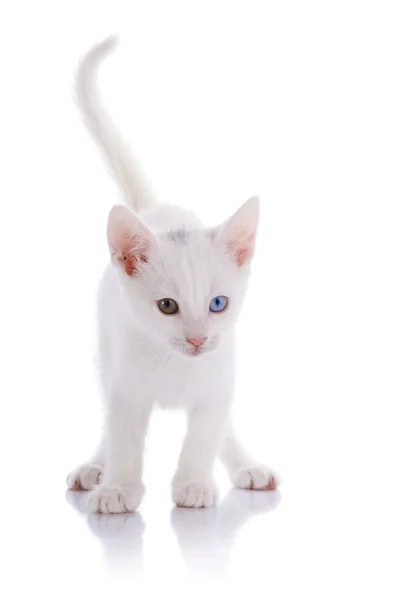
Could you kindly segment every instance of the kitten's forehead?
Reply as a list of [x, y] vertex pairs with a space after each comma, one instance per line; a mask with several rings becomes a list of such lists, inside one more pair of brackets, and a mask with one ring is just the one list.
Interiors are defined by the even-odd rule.
[[216, 249], [212, 243], [212, 237], [209, 230], [205, 229], [192, 229], [184, 227], [171, 229], [162, 233], [159, 237], [160, 248], [167, 254], [189, 257], [191, 256], [196, 257], [209, 253], [210, 251], [215, 252]]
[[159, 287], [178, 299], [184, 299], [195, 310], [204, 309], [204, 304], [208, 299], [213, 290], [216, 281], [221, 277], [223, 257], [215, 243], [209, 230], [193, 230], [181, 228], [168, 231], [159, 236], [160, 264], [161, 269]]
[[173, 242], [177, 244], [186, 244], [191, 236], [193, 238], [193, 232], [189, 230], [182, 227], [183, 228], [173, 229], [166, 232], [160, 238]]

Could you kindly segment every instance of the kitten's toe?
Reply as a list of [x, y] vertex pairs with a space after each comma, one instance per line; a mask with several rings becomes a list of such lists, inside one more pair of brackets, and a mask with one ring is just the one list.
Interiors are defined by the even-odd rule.
[[233, 478], [234, 485], [239, 488], [253, 490], [275, 490], [278, 486], [280, 482], [278, 476], [269, 467], [262, 465], [252, 466], [238, 469]]
[[213, 482], [191, 482], [175, 479], [172, 486], [172, 498], [176, 505], [181, 507], [196, 508], [207, 508], [217, 504], [218, 495], [216, 487]]
[[140, 503], [143, 496], [144, 490], [143, 486], [128, 487], [117, 485], [105, 486], [107, 485], [98, 485], [91, 493], [89, 497], [89, 510], [94, 513], [99, 512], [105, 514], [114, 514], [132, 512], [136, 510]]
[[85, 464], [78, 467], [68, 475], [66, 481], [69, 490], [92, 490], [96, 485], [100, 483], [103, 471], [101, 464]]

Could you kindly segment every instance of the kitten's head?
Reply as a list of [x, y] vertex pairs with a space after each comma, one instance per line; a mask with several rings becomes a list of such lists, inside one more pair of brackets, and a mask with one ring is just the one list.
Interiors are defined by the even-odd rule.
[[152, 338], [171, 350], [191, 358], [203, 355], [216, 348], [226, 332], [234, 326], [245, 295], [255, 243], [259, 212], [259, 202], [257, 198], [251, 198], [229, 219], [220, 226], [210, 229], [205, 228], [172, 230], [155, 235], [134, 213], [122, 206], [115, 206], [110, 213], [108, 227], [108, 241], [113, 263], [118, 272], [121, 288], [137, 326]]

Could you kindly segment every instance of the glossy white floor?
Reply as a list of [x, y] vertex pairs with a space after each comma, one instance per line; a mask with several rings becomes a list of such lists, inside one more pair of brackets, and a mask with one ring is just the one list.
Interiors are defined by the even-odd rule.
[[[399, 400], [399, 150], [398, 16], [395, 2], [211, 2], [115, 2], [11, 3], [2, 9], [2, 55], [0, 218], [1, 269], [3, 284], [0, 318], [1, 379], [0, 394], [2, 598], [134, 597], [171, 596], [178, 598], [217, 597], [227, 593], [279, 598], [399, 598], [400, 481]], [[236, 417], [241, 436], [255, 456], [276, 468], [283, 480], [280, 492], [245, 492], [230, 489], [225, 473], [217, 466], [222, 500], [217, 508], [193, 511], [173, 508], [168, 489], [184, 432], [183, 414], [155, 413], [147, 445], [145, 479], [147, 493], [138, 514], [126, 516], [87, 515], [85, 494], [65, 492], [65, 474], [92, 452], [101, 428], [101, 411], [92, 363], [95, 288], [107, 255], [104, 231], [108, 210], [119, 198], [84, 131], [69, 96], [77, 56], [110, 31], [120, 32], [124, 43], [104, 70], [101, 81], [108, 104], [133, 143], [162, 198], [192, 207], [210, 224], [223, 220], [248, 196], [258, 192], [262, 200], [262, 217], [253, 280], [239, 329]]]

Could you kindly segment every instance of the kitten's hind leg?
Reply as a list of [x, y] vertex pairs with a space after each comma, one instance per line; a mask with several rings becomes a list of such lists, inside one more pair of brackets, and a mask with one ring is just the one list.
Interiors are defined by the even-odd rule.
[[92, 490], [96, 485], [100, 483], [103, 474], [104, 464], [104, 459], [103, 444], [101, 444], [97, 451], [89, 461], [78, 466], [70, 473], [68, 475], [66, 479], [68, 489], [77, 491], [88, 490]]
[[231, 425], [228, 425], [225, 436], [220, 449], [220, 458], [226, 469], [234, 486], [242, 489], [263, 490], [273, 490], [277, 488], [279, 484], [279, 477], [268, 467], [259, 463], [249, 456], [242, 446], [234, 432]]

